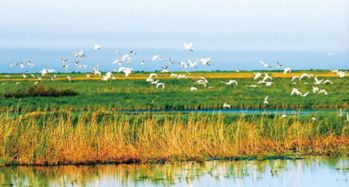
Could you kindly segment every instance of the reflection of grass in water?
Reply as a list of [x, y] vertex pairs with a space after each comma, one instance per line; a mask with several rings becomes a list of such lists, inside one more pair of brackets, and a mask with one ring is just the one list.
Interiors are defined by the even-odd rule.
[[274, 160], [252, 161], [212, 161], [200, 163], [189, 162], [181, 163], [156, 164], [124, 165], [108, 165], [86, 166], [71, 166], [37, 167], [24, 167], [0, 168], [0, 181], [4, 184], [13, 184], [19, 186], [29, 185], [34, 186], [47, 186], [55, 184], [61, 186], [65, 184], [86, 185], [102, 178], [108, 178], [119, 182], [124, 185], [129, 184], [139, 185], [146, 184], [168, 185], [175, 184], [181, 181], [186, 181], [188, 184], [206, 177], [212, 178], [218, 181], [224, 177], [233, 180], [240, 180], [246, 178], [250, 180], [257, 180], [268, 174], [274, 170], [278, 171], [271, 176], [277, 175], [281, 172], [285, 172], [289, 167], [320, 167], [318, 162], [319, 160], [323, 168], [327, 166], [333, 170], [340, 165], [349, 163], [346, 158], [330, 158], [332, 165], [327, 165], [328, 158], [310, 158], [303, 160]]

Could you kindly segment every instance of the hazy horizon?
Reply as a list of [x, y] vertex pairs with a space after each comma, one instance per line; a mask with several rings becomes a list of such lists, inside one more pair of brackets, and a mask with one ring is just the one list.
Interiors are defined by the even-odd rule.
[[[297, 0], [252, 0], [247, 2], [242, 0], [229, 1], [223, 0], [211, 1], [207, 0], [177, 1], [146, 0], [142, 1], [130, 0], [120, 0], [116, 1], [102, 0], [98, 1], [90, 0], [62, 1], [44, 0], [31, 1], [27, 0], [0, 0], [0, 58], [1, 72], [14, 70], [6, 66], [12, 63], [31, 59], [37, 66], [50, 68], [60, 66], [59, 61], [61, 57], [72, 58], [72, 51], [85, 50], [93, 54], [86, 54], [93, 59], [86, 59], [86, 64], [97, 64], [102, 63], [109, 67], [113, 60], [112, 54], [105, 51], [119, 50], [123, 51], [135, 49], [141, 54], [145, 51], [145, 58], [163, 52], [161, 55], [184, 60], [196, 58], [200, 55], [211, 56], [215, 66], [219, 69], [239, 68], [244, 69], [264, 69], [259, 65], [260, 60], [283, 63], [296, 69], [311, 68], [319, 69], [338, 68], [349, 68], [349, 0], [320, 1], [312, 0], [307, 1]], [[194, 54], [187, 54], [182, 48], [184, 42], [193, 42]], [[96, 53], [91, 50], [96, 43], [103, 45], [103, 49]], [[145, 67], [140, 66], [135, 68], [141, 70]], [[155, 65], [149, 69], [159, 67]], [[328, 52], [334, 55], [327, 56]]]

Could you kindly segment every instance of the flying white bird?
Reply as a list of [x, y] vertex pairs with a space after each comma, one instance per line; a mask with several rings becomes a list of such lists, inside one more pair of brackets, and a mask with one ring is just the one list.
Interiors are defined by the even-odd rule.
[[165, 88], [165, 84], [163, 83], [158, 83], [156, 84], [156, 88], [162, 87], [160, 88], [164, 89]]
[[260, 61], [261, 64], [266, 68], [271, 68], [271, 66], [263, 61]]
[[305, 97], [310, 93], [308, 92], [307, 92], [303, 94], [300, 94], [300, 96]]
[[315, 82], [313, 83], [317, 85], [318, 85], [322, 83], [324, 80], [322, 79], [320, 80], [316, 77], [314, 77]]
[[238, 86], [238, 82], [235, 80], [230, 80], [227, 82], [221, 81], [221, 83], [223, 83], [227, 85], [230, 85], [235, 84], [235, 86]]
[[85, 55], [83, 50], [80, 51], [74, 52], [73, 53], [74, 57], [79, 58], [83, 58], [87, 56]]
[[98, 44], [95, 44], [94, 46], [94, 50], [98, 50], [102, 49], [102, 45]]
[[302, 95], [302, 94], [297, 88], [293, 88], [291, 92], [291, 96], [296, 95]]
[[192, 52], [193, 52], [193, 46], [192, 48], [193, 44], [192, 42], [188, 43], [184, 43], [183, 46], [184, 49], [189, 51]]
[[329, 80], [326, 80], [322, 83], [325, 84], [333, 84], [333, 82]]
[[159, 55], [155, 55], [152, 57], [152, 61], [162, 61], [162, 57]]
[[256, 72], [258, 73], [253, 73], [255, 74], [254, 79], [255, 80], [259, 79], [262, 75], [262, 73]]
[[317, 87], [312, 87], [312, 92], [315, 93], [319, 92], [320, 89]]
[[318, 94], [321, 94], [328, 95], [328, 92], [324, 89], [320, 89], [322, 90], [319, 90]]
[[164, 66], [166, 67], [162, 67], [160, 71], [162, 73], [168, 73], [169, 71], [168, 66]]
[[211, 59], [211, 57], [206, 57], [204, 58], [200, 58], [198, 61], [203, 65], [210, 65]]
[[133, 71], [133, 69], [132, 68], [124, 67], [120, 67], [118, 71], [121, 72], [123, 72], [124, 73], [126, 77], [130, 75]]
[[289, 67], [288, 67], [284, 69], [284, 74], [286, 74], [290, 72], [291, 72], [291, 68]]

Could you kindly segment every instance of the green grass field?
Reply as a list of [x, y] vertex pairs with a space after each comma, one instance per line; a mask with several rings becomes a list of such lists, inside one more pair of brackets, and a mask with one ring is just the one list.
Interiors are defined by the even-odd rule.
[[[77, 110], [97, 110], [100, 108], [111, 110], [127, 110], [142, 109], [146, 110], [163, 109], [171, 110], [196, 109], [217, 109], [222, 108], [223, 103], [228, 103], [234, 108], [262, 108], [295, 109], [309, 108], [314, 109], [328, 109], [349, 108], [349, 85], [348, 78], [338, 78], [333, 76], [329, 76], [323, 72], [309, 72], [332, 81], [335, 84], [329, 84], [313, 85], [313, 79], [306, 79], [292, 84], [290, 76], [283, 77], [280, 73], [274, 78], [272, 87], [260, 86], [253, 79], [253, 73], [234, 73], [230, 72], [214, 73], [199, 73], [193, 73], [193, 78], [195, 79], [200, 76], [208, 77], [208, 87], [196, 84], [192, 78], [182, 79], [169, 78], [169, 74], [162, 75], [158, 78], [166, 85], [165, 89], [157, 89], [145, 81], [146, 74], [142, 73], [130, 75], [127, 79], [122, 75], [116, 74], [116, 80], [102, 81], [98, 78], [87, 79], [85, 74], [57, 74], [57, 80], [52, 81], [47, 78], [38, 83], [46, 88], [69, 89], [78, 92], [79, 96], [55, 97], [32, 97], [17, 99], [13, 98], [5, 99], [4, 94], [17, 91], [34, 85], [35, 79], [24, 79], [19, 75], [13, 75], [9, 78], [4, 75], [0, 75], [0, 83], [6, 83], [0, 87], [0, 108], [3, 110], [14, 110], [18, 109], [31, 111], [52, 109], [67, 108]], [[290, 95], [292, 88], [297, 88], [302, 92], [311, 91], [307, 97], [293, 96]], [[312, 91], [313, 86], [328, 90], [328, 95], [313, 94]], [[234, 79], [238, 81], [238, 86], [227, 86], [220, 82], [229, 80]], [[264, 97], [269, 95], [269, 105], [263, 104]], [[190, 92], [190, 86], [194, 86], [198, 88], [197, 92]], [[65, 79], [68, 75], [72, 77], [72, 83]], [[248, 87], [252, 84], [258, 85], [258, 88]], [[304, 72], [297, 72], [292, 75], [300, 74]], [[16, 81], [21, 83], [15, 86]]]

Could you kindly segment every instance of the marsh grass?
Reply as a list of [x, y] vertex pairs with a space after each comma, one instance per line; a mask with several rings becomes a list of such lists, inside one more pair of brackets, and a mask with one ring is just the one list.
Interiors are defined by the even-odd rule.
[[149, 113], [128, 115], [101, 110], [94, 112], [85, 112], [77, 114], [70, 111], [33, 112], [15, 115], [11, 113], [0, 113], [0, 165], [48, 165], [71, 164], [116, 163], [139, 163], [192, 160], [201, 161], [211, 159], [220, 159], [292, 154], [309, 154], [313, 155], [334, 154], [348, 154], [349, 142], [349, 123], [334, 114], [327, 114], [323, 116], [317, 116], [318, 120], [314, 122], [307, 117], [293, 116], [282, 120], [280, 116], [258, 115], [249, 116], [241, 115], [199, 114], [168, 114], [164, 113], [154, 114]]

